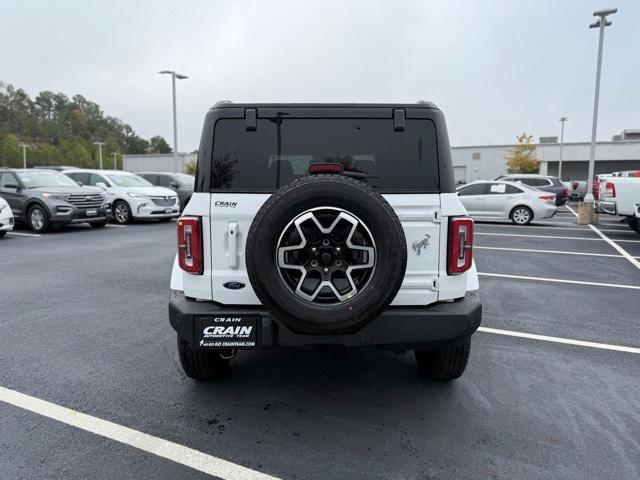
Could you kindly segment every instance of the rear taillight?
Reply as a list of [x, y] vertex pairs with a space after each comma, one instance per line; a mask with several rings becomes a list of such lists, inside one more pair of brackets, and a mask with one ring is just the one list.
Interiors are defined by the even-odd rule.
[[560, 194], [561, 198], [568, 197], [568, 189], [566, 188], [562, 188]]
[[200, 219], [196, 217], [180, 217], [177, 223], [178, 249], [178, 258], [180, 268], [186, 272], [192, 274], [202, 274], [202, 240]]
[[605, 197], [613, 198], [617, 197], [616, 196], [615, 184], [611, 182], [606, 182], [605, 189]]
[[636, 171], [632, 173], [631, 176], [634, 177], [640, 177], [640, 171]]
[[575, 180], [572, 184], [572, 190], [577, 190], [579, 187], [579, 183], [576, 181]]
[[547, 194], [543, 195], [541, 195], [540, 194], [539, 199], [544, 200], [553, 200], [555, 199], [555, 195]]
[[448, 255], [448, 264], [447, 271], [449, 275], [456, 275], [461, 274], [468, 270], [471, 266], [473, 257], [472, 252], [474, 223], [472, 219], [468, 217], [450, 217], [449, 222]]
[[593, 183], [593, 187], [592, 189], [594, 198], [599, 199], [599, 195], [600, 185], [598, 180], [594, 180]]

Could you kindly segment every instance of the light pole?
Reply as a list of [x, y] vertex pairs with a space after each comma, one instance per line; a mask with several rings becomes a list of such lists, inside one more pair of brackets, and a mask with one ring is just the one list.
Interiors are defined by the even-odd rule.
[[611, 21], [607, 20], [607, 16], [617, 13], [617, 8], [611, 8], [592, 12], [594, 16], [599, 17], [595, 22], [589, 25], [589, 28], [599, 28], [599, 37], [595, 89], [593, 115], [589, 162], [587, 182], [587, 193], [583, 201], [589, 205], [589, 216], [592, 216], [594, 199], [593, 194], [593, 184], [595, 157], [598, 110], [599, 102], [599, 95], [601, 71], [604, 33], [605, 27], [611, 25]]
[[558, 176], [562, 182], [562, 171], [563, 151], [563, 147], [564, 130], [565, 122], [569, 119], [566, 117], [560, 117], [559, 121], [561, 122], [561, 127], [560, 146], [559, 159], [558, 172]]
[[32, 149], [33, 148], [31, 145], [23, 143], [20, 143], [18, 146], [22, 149], [23, 163], [23, 168], [27, 169], [26, 153], [26, 149], [28, 148]]
[[118, 153], [116, 152], [112, 152], [111, 154], [113, 158], [113, 169], [116, 170], [117, 170], [117, 157]]
[[106, 143], [102, 142], [92, 142], [99, 147], [99, 167], [101, 171], [103, 168], [102, 148], [102, 146], [106, 145]]
[[171, 74], [172, 78], [172, 91], [173, 113], [173, 125], [174, 147], [174, 158], [177, 166], [178, 160], [178, 150], [177, 127], [176, 98], [176, 79], [185, 79], [190, 78], [187, 76], [174, 71], [164, 70], [157, 73], [164, 74]]

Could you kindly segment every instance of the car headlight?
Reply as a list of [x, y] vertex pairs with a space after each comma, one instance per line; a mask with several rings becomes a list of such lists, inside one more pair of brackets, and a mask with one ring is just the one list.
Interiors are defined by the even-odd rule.
[[133, 193], [129, 192], [128, 195], [135, 198], [148, 198], [148, 196], [143, 194]]
[[68, 200], [69, 194], [51, 193], [46, 192], [41, 194], [43, 197], [49, 199], [64, 200]]

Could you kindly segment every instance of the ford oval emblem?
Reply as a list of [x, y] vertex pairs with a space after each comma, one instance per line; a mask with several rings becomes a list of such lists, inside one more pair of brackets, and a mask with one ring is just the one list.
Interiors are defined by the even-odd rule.
[[222, 285], [226, 288], [233, 290], [237, 290], [241, 289], [245, 287], [245, 284], [241, 282], [231, 281], [232, 282], [227, 282]]

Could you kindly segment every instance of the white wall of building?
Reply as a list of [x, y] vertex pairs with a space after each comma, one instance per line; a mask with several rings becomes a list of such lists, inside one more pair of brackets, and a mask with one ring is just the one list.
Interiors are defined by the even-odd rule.
[[142, 172], [144, 171], [159, 172], [184, 173], [186, 163], [197, 161], [197, 154], [179, 154], [177, 160], [172, 152], [171, 154], [157, 154], [125, 155], [123, 158], [123, 169], [132, 172]]
[[[506, 159], [514, 145], [488, 146], [474, 146], [452, 147], [452, 161], [457, 181], [469, 182], [480, 179], [489, 179], [507, 173]], [[640, 141], [612, 141], [610, 142], [597, 142], [596, 147], [596, 173], [632, 169], [640, 169]], [[563, 149], [563, 172], [569, 172], [570, 179], [586, 179], [587, 173], [587, 164], [590, 153], [590, 145], [587, 141], [578, 143], [565, 143]], [[536, 144], [536, 156], [540, 163], [540, 173], [556, 174], [560, 152], [560, 145], [556, 143]]]

